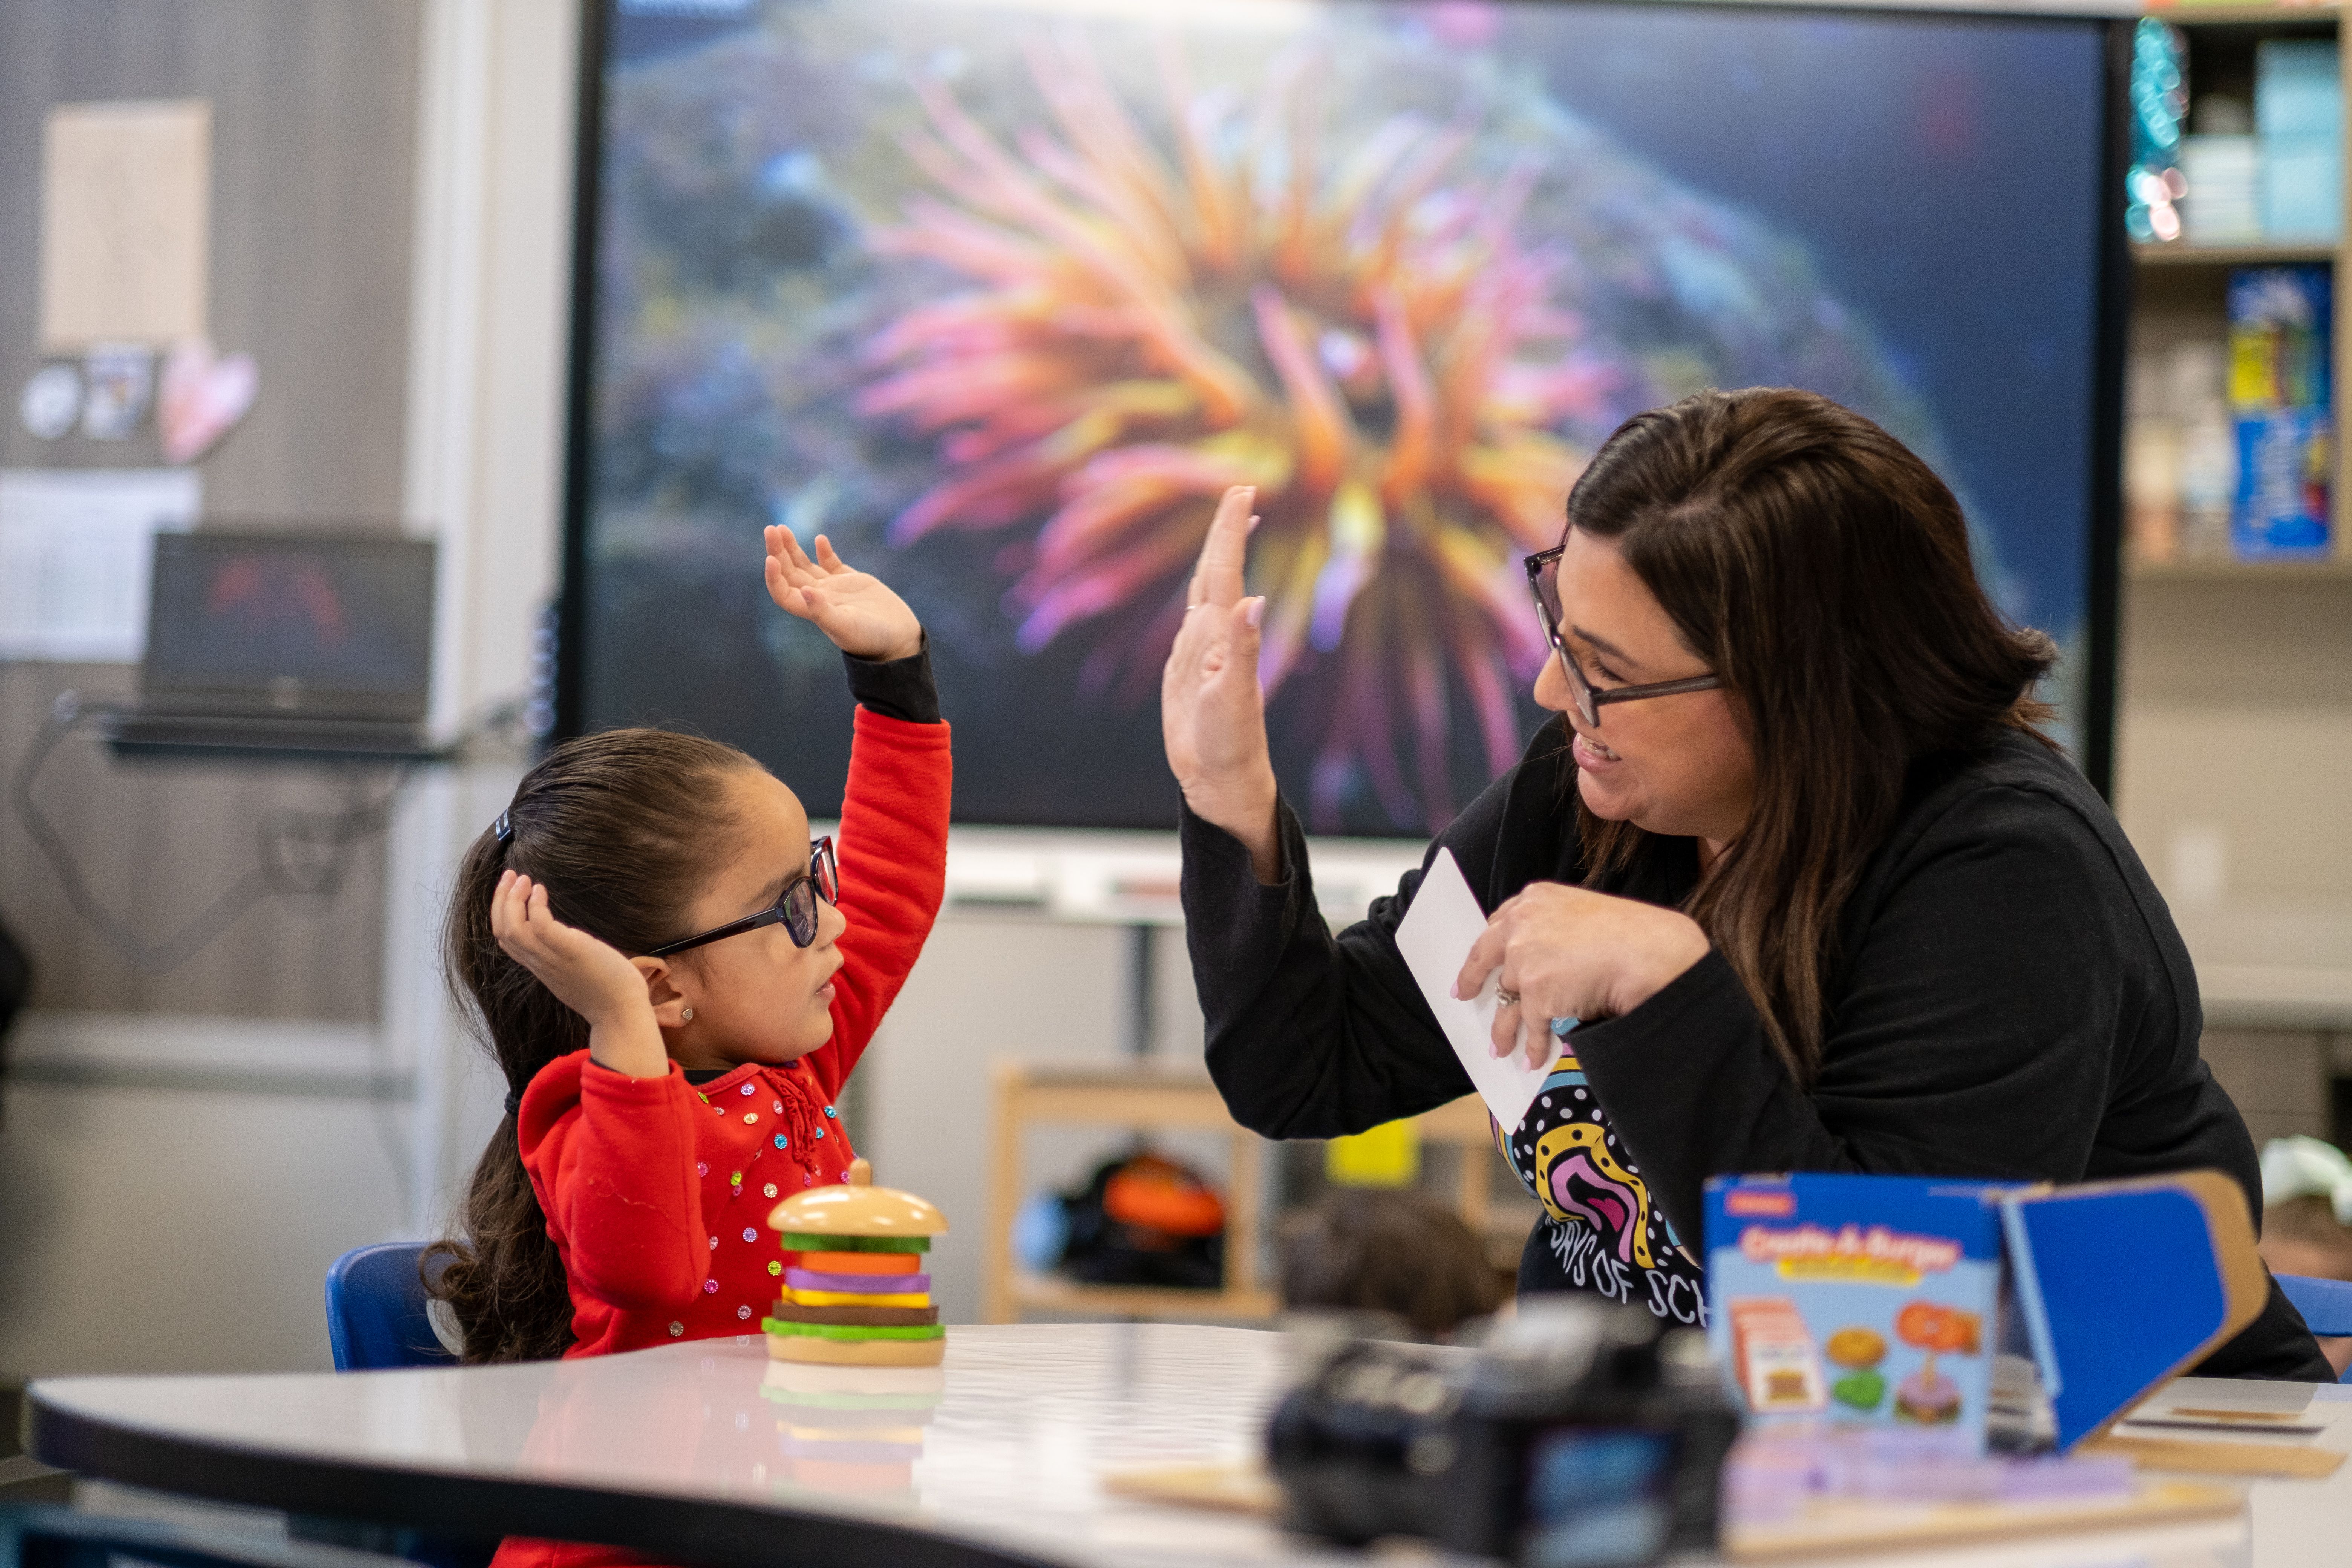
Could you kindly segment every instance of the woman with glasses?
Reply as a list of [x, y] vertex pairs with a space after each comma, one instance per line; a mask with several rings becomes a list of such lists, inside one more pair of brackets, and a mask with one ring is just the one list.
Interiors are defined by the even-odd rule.
[[[1569, 497], [1563, 541], [1525, 563], [1551, 656], [1534, 697], [1559, 716], [1441, 836], [1491, 920], [1455, 983], [1464, 996], [1498, 982], [1493, 1048], [1540, 1063], [1563, 1047], [1525, 1121], [1497, 1142], [1545, 1211], [1521, 1257], [1522, 1290], [1587, 1290], [1687, 1323], [1702, 1322], [1701, 1185], [1722, 1173], [1827, 1171], [2075, 1182], [2214, 1166], [2237, 1178], [2259, 1215], [2257, 1162], [2242, 1120], [2200, 1061], [2196, 975], [2168, 912], [2110, 811], [2042, 730], [2051, 712], [2034, 693], [2057, 655], [2047, 637], [2005, 625], [1974, 576], [1963, 515], [1949, 490], [1916, 456], [1870, 421], [1813, 394], [1761, 389], [1699, 395], [1631, 419], [1595, 453]], [[1203, 552], [1163, 685], [1164, 742], [1183, 795], [1183, 900], [1213, 1074], [1236, 1119], [1268, 1137], [1330, 1138], [1429, 1110], [1471, 1089], [1395, 944], [1421, 872], [1336, 936], [1318, 913], [1300, 823], [1276, 788], [1256, 672], [1263, 601], [1244, 593], [1250, 492], [1228, 494]], [[2207, 1361], [2208, 1373], [2329, 1380], [2328, 1367], [2294, 1311], [2275, 1290], [2266, 1315]]]

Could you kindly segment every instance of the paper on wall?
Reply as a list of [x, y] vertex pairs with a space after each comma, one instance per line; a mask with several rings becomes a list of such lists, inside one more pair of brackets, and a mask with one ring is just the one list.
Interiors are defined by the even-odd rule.
[[143, 654], [153, 533], [189, 529], [201, 511], [201, 477], [195, 469], [47, 469], [0, 468], [0, 659], [135, 663]]
[[1541, 1068], [1528, 1068], [1521, 1053], [1499, 1060], [1491, 1054], [1490, 1031], [1496, 1008], [1499, 970], [1489, 977], [1477, 997], [1465, 1001], [1453, 997], [1452, 987], [1471, 949], [1486, 928], [1487, 921], [1449, 850], [1439, 848], [1395, 934], [1396, 944], [1453, 1048], [1490, 1111], [1506, 1130], [1516, 1131], [1559, 1055], [1559, 1042], [1545, 1035], [1549, 1050]]
[[39, 331], [45, 352], [76, 351], [108, 341], [157, 344], [206, 332], [212, 106], [205, 100], [64, 103], [50, 110], [44, 134]]

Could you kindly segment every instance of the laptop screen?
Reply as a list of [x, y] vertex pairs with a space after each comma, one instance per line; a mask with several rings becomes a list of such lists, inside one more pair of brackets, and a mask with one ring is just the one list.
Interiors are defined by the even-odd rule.
[[157, 533], [142, 690], [151, 705], [421, 720], [428, 705], [435, 549], [430, 542], [311, 535], [197, 533]]

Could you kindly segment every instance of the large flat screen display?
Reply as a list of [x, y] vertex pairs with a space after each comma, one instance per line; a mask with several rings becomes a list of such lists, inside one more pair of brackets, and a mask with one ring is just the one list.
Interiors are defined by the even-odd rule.
[[605, 0], [590, 30], [562, 726], [680, 723], [754, 752], [823, 815], [837, 806], [851, 726], [837, 658], [818, 634], [768, 605], [758, 574], [761, 526], [781, 522], [884, 574], [922, 614], [956, 741], [960, 821], [1164, 828], [1177, 804], [1158, 739], [1158, 676], [1214, 500], [1231, 483], [1260, 488], [1252, 585], [1270, 597], [1264, 670], [1277, 771], [1311, 830], [1417, 837], [1441, 825], [1522, 750], [1544, 647], [1518, 561], [1561, 537], [1564, 497], [1589, 453], [1629, 414], [1703, 387], [1798, 384], [1864, 410], [1933, 463], [1969, 511], [1981, 574], [2008, 615], [2055, 635], [2068, 657], [2052, 692], [2078, 746], [2103, 722], [2095, 544], [2113, 515], [2113, 353], [2102, 269], [2113, 265], [2106, 25], [2084, 18], [1663, 5], [1333, 0]]

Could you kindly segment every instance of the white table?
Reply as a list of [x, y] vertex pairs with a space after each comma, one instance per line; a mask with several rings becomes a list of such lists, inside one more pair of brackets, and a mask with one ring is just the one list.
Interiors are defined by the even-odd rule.
[[[770, 1363], [758, 1336], [674, 1345], [617, 1357], [492, 1368], [337, 1374], [63, 1378], [37, 1381], [28, 1391], [30, 1447], [39, 1459], [92, 1476], [236, 1503], [388, 1521], [457, 1534], [526, 1533], [610, 1542], [686, 1563], [925, 1568], [1016, 1563], [1070, 1568], [1165, 1568], [1175, 1563], [1353, 1562], [1250, 1519], [1132, 1502], [1106, 1495], [1097, 1479], [1108, 1469], [1238, 1459], [1256, 1452], [1265, 1416], [1284, 1384], [1282, 1338], [1261, 1331], [1161, 1324], [1028, 1324], [951, 1329], [943, 1392], [931, 1410], [898, 1416], [849, 1407], [812, 1442], [809, 1413], [766, 1396]], [[2051, 1539], [1895, 1559], [1909, 1568], [2317, 1568], [2352, 1562], [2352, 1463], [2326, 1482], [2257, 1482], [2245, 1520]], [[2149, 1406], [2306, 1410], [2326, 1447], [2352, 1450], [2352, 1387], [2180, 1380]], [[920, 1458], [897, 1476], [855, 1443], [920, 1422]], [[817, 1448], [850, 1462], [809, 1458]]]

